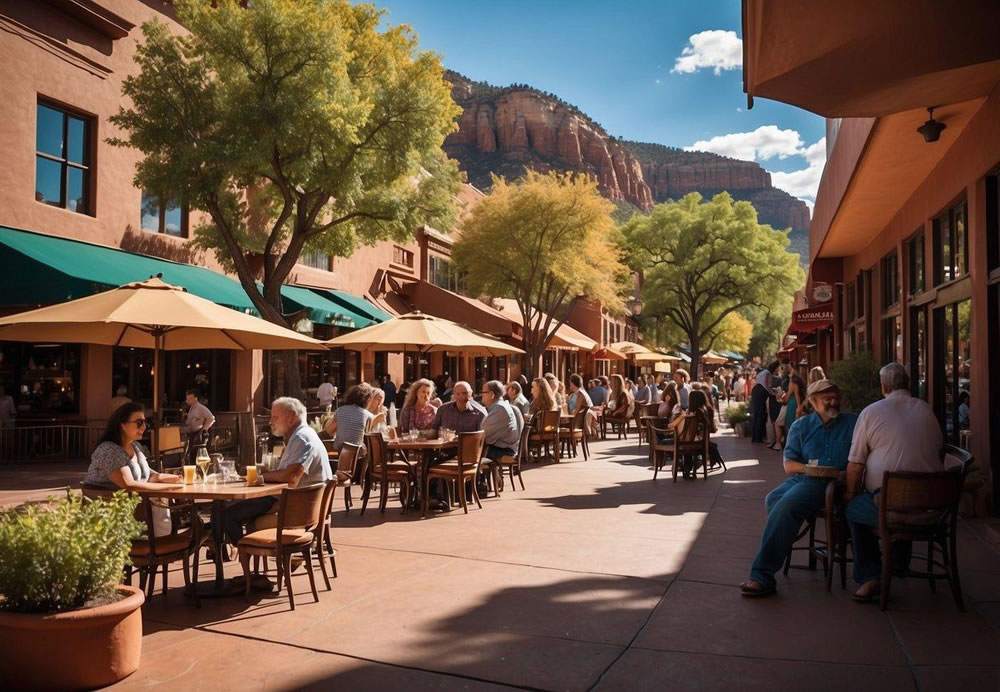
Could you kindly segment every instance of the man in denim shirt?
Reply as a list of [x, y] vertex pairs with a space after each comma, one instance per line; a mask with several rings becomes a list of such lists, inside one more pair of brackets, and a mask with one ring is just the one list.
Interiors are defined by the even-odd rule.
[[846, 469], [853, 432], [857, 418], [855, 414], [840, 414], [840, 391], [836, 384], [825, 378], [810, 385], [806, 394], [814, 412], [795, 421], [789, 431], [784, 452], [784, 468], [789, 477], [766, 496], [767, 520], [762, 537], [760, 549], [753, 563], [749, 579], [740, 585], [742, 594], [748, 597], [772, 596], [776, 591], [774, 575], [781, 567], [796, 538], [802, 523], [824, 507], [828, 479], [805, 476], [804, 471], [810, 460], [817, 460], [820, 466], [832, 467], [842, 472]]

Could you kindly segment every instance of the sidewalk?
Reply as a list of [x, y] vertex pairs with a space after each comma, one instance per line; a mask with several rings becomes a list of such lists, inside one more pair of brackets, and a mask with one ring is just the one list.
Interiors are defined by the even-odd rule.
[[[653, 483], [645, 452], [632, 439], [593, 444], [593, 457], [525, 469], [526, 490], [484, 500], [484, 508], [421, 519], [391, 504], [383, 518], [372, 504], [364, 517], [345, 515], [340, 494], [335, 505], [338, 578], [314, 605], [303, 572], [293, 578], [297, 610], [290, 613], [285, 595], [245, 604], [242, 598], [206, 600], [198, 611], [181, 595], [179, 569], [173, 572], [167, 601], [159, 593], [146, 605], [143, 661], [139, 671], [118, 686], [123, 689], [200, 687], [215, 689], [392, 689], [713, 690], [717, 689], [904, 690], [1000, 689], [1000, 557], [986, 522], [962, 522], [959, 559], [968, 612], [959, 614], [945, 584], [932, 595], [925, 582], [895, 580], [889, 612], [853, 601], [837, 582], [827, 595], [821, 571], [794, 570], [778, 580], [779, 596], [761, 601], [742, 599], [735, 585], [746, 578], [764, 520], [763, 496], [782, 478], [779, 454], [724, 433], [718, 440], [730, 471], [674, 484], [667, 473]], [[0, 488], [8, 488], [8, 472], [0, 471]], [[204, 563], [201, 578], [209, 578], [211, 567]]]

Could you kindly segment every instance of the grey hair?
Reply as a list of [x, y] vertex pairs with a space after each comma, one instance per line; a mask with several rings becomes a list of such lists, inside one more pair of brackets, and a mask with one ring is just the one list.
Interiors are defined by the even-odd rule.
[[504, 395], [504, 386], [499, 380], [491, 380], [486, 383], [486, 387], [493, 395], [496, 400], [501, 400]]
[[522, 394], [522, 388], [520, 383], [515, 380], [510, 381], [512, 382], [507, 383], [507, 387], [514, 389], [518, 395]]
[[272, 407], [279, 406], [287, 412], [294, 413], [300, 423], [305, 423], [307, 418], [307, 412], [305, 407], [301, 401], [293, 397], [281, 397], [276, 399], [272, 403]]
[[472, 396], [473, 390], [471, 384], [465, 381], [458, 381], [453, 384], [452, 391], [460, 386], [464, 386]]
[[899, 390], [909, 390], [910, 384], [910, 378], [905, 368], [901, 365], [897, 363], [889, 363], [881, 368], [879, 372], [880, 380], [883, 388], [888, 392]]

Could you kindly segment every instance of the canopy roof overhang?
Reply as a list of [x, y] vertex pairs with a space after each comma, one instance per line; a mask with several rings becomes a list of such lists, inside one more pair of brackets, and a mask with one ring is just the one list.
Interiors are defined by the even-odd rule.
[[801, 2], [797, 0], [743, 0], [743, 86], [751, 106], [754, 98], [766, 98], [791, 104], [827, 117], [875, 117], [985, 97], [1000, 80], [1000, 41], [996, 40], [1000, 20], [1000, 3], [990, 0], [879, 0], [841, 0], [837, 2]]
[[463, 325], [480, 332], [503, 338], [514, 337], [517, 324], [511, 319], [479, 300], [460, 295], [423, 280], [419, 280], [401, 284], [396, 291], [406, 298], [415, 310]]

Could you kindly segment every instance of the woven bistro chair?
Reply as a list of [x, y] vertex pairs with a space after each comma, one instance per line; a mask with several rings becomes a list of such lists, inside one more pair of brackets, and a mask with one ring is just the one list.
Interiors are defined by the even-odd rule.
[[704, 477], [706, 481], [711, 458], [710, 453], [710, 434], [707, 422], [703, 416], [690, 416], [685, 423], [681, 432], [675, 432], [673, 439], [673, 450], [672, 479], [676, 484], [678, 471], [681, 465], [690, 461], [693, 467], [692, 474], [697, 476], [697, 470], [694, 466], [697, 459], [701, 458]]
[[[649, 442], [649, 461], [654, 471], [653, 479], [656, 479], [659, 471], [665, 464], [668, 456], [673, 460], [674, 448], [673, 431], [668, 428], [669, 419], [652, 416], [643, 418]], [[659, 440], [662, 435], [663, 441]]]
[[[557, 410], [552, 411], [543, 411], [535, 415], [533, 421], [534, 429], [529, 436], [529, 445], [531, 449], [539, 452], [544, 447], [546, 458], [558, 460], [559, 453], [560, 425], [561, 412]], [[537, 453], [536, 458], [541, 456]]]
[[[878, 529], [882, 551], [883, 570], [881, 584], [880, 609], [885, 610], [888, 603], [892, 573], [889, 557], [892, 543], [902, 541], [927, 542], [926, 571], [908, 571], [907, 576], [927, 579], [932, 590], [936, 590], [936, 579], [944, 579], [949, 582], [958, 609], [964, 612], [964, 601], [961, 590], [957, 558], [957, 526], [958, 508], [967, 472], [973, 461], [972, 455], [967, 451], [949, 444], [944, 446], [943, 459], [951, 467], [938, 472], [884, 471], [881, 490], [878, 497], [879, 523]], [[941, 560], [936, 559], [935, 547], [941, 548]]]
[[589, 458], [589, 450], [585, 428], [586, 422], [586, 416], [590, 407], [581, 405], [574, 413], [570, 421], [569, 427], [562, 427], [559, 432], [560, 438], [560, 443], [566, 451], [566, 457], [571, 455], [574, 459], [577, 455], [577, 445], [581, 445], [585, 461]]
[[400, 501], [405, 512], [415, 479], [412, 467], [404, 461], [393, 461], [381, 433], [369, 433], [364, 436], [367, 450], [367, 468], [364, 479], [364, 486], [362, 498], [361, 516], [365, 512], [372, 489], [376, 483], [379, 487], [379, 513], [384, 514], [388, 499], [390, 484], [398, 484]]
[[456, 486], [457, 496], [465, 514], [468, 514], [467, 487], [471, 486], [473, 499], [481, 510], [482, 507], [476, 486], [476, 480], [480, 467], [484, 445], [485, 431], [458, 433], [458, 448], [456, 458], [451, 460], [429, 466], [423, 480], [422, 505], [422, 516], [426, 517], [428, 506], [430, 480], [436, 478], [452, 483]]
[[[195, 606], [201, 608], [197, 589], [199, 561], [198, 556], [201, 546], [210, 538], [197, 517], [197, 509], [194, 501], [174, 500], [170, 505], [172, 529], [170, 534], [157, 537], [154, 532], [152, 502], [149, 497], [139, 492], [140, 502], [136, 507], [135, 519], [146, 524], [146, 535], [132, 540], [129, 555], [130, 564], [125, 567], [124, 581], [131, 586], [133, 573], [138, 572], [140, 589], [145, 591], [149, 600], [154, 596], [157, 572], [161, 572], [162, 594], [166, 599], [168, 582], [168, 564], [181, 561], [185, 588], [191, 590]], [[82, 496], [88, 500], [106, 499], [118, 491], [81, 484]], [[190, 526], [182, 526], [180, 519], [186, 515], [190, 518]], [[191, 562], [194, 557], [192, 569]]]
[[307, 572], [315, 602], [319, 601], [312, 564], [312, 554], [317, 535], [322, 535], [322, 506], [329, 484], [318, 483], [300, 488], [283, 488], [279, 503], [277, 528], [264, 529], [245, 535], [237, 545], [246, 586], [245, 597], [249, 602], [251, 584], [250, 557], [273, 557], [278, 565], [277, 588], [280, 593], [283, 581], [287, 589], [290, 607], [295, 610], [294, 594], [291, 584], [291, 557], [297, 554], [302, 556], [306, 563]]

